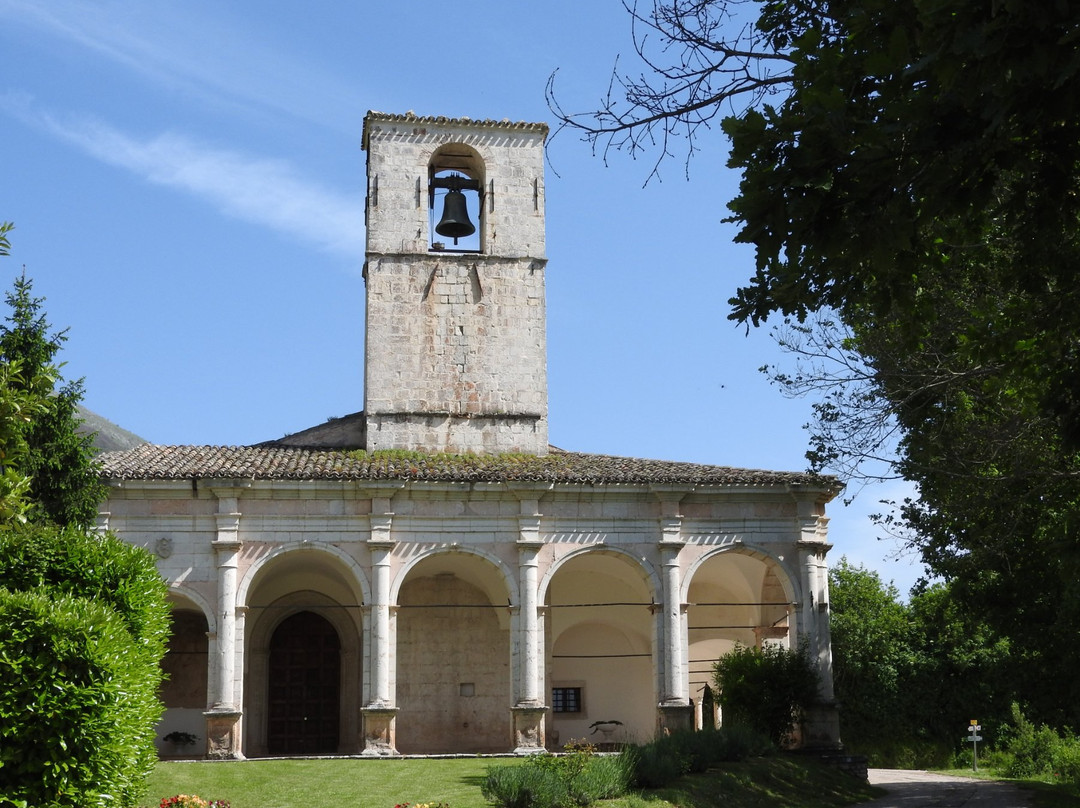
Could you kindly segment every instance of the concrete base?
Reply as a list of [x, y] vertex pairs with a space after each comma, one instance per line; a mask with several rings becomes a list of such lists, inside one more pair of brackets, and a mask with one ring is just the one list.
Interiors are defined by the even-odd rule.
[[206, 721], [207, 752], [206, 757], [211, 760], [242, 760], [240, 723], [242, 712], [233, 710], [213, 709], [204, 713]]
[[668, 735], [682, 731], [690, 731], [694, 729], [694, 708], [688, 704], [677, 703], [673, 704], [661, 703], [658, 707], [658, 735]]
[[545, 706], [518, 706], [511, 708], [513, 719], [513, 733], [514, 753], [520, 755], [537, 754], [545, 751], [545, 717], [547, 710]]
[[840, 739], [839, 720], [839, 713], [835, 701], [816, 705], [806, 711], [802, 729], [801, 749], [826, 752], [834, 752], [842, 750], [843, 746]]
[[392, 757], [400, 754], [396, 749], [395, 724], [397, 708], [368, 707], [362, 709], [363, 721], [363, 747], [362, 756], [369, 757]]

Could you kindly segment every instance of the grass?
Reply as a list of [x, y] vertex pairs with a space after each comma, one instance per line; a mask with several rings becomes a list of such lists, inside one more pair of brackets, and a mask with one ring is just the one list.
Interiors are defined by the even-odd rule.
[[149, 793], [143, 804], [149, 808], [157, 808], [161, 798], [181, 793], [196, 794], [205, 799], [226, 799], [235, 808], [318, 808], [333, 806], [353, 808], [393, 808], [397, 803], [448, 802], [452, 808], [489, 808], [479, 790], [487, 767], [495, 761], [477, 758], [390, 760], [340, 759], [258, 760], [215, 762], [160, 762], [149, 780]]
[[[376, 760], [339, 759], [317, 760], [258, 760], [231, 762], [161, 762], [150, 779], [150, 790], [144, 806], [156, 808], [161, 798], [181, 793], [197, 794], [205, 799], [227, 799], [233, 808], [311, 808], [315, 806], [339, 806], [351, 808], [393, 808], [397, 803], [447, 802], [451, 808], [491, 808], [479, 791], [488, 765], [515, 765], [512, 759], [451, 758], [445, 759]], [[801, 758], [776, 756], [723, 765], [705, 774], [688, 776], [667, 788], [596, 803], [603, 808], [711, 808], [837, 808], [868, 800], [882, 793], [845, 774]]]
[[724, 763], [703, 774], [685, 776], [669, 787], [598, 803], [605, 808], [756, 808], [838, 808], [855, 804], [883, 795], [884, 791], [870, 786], [835, 769], [795, 756], [777, 755], [763, 758], [753, 758], [737, 763]]

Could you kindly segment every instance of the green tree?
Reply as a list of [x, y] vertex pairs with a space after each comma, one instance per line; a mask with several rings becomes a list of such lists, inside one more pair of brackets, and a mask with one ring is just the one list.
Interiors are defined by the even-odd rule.
[[782, 315], [824, 350], [825, 369], [788, 389], [833, 391], [819, 408], [810, 460], [823, 468], [896, 452], [888, 472], [913, 481], [920, 494], [892, 514], [892, 526], [904, 532], [932, 569], [950, 582], [950, 597], [1008, 639], [1034, 720], [1080, 727], [1079, 649], [1073, 640], [1080, 609], [1080, 305], [1074, 269], [1080, 262], [1080, 6], [1069, 3], [873, 0], [762, 2], [748, 25], [729, 26], [747, 6], [737, 1], [664, 0], [644, 14], [632, 7], [647, 72], [612, 85], [627, 90], [590, 116], [563, 115], [597, 145], [634, 150], [659, 142], [662, 161], [681, 134], [691, 154], [714, 116], [730, 111], [722, 126], [731, 140], [730, 165], [743, 173], [738, 197], [729, 204], [742, 241], [755, 246], [755, 274], [731, 297], [731, 318], [753, 326]]
[[916, 735], [955, 749], [962, 730], [973, 719], [979, 720], [992, 741], [998, 728], [1009, 720], [1011, 702], [1018, 693], [1028, 689], [1019, 676], [1010, 641], [955, 597], [950, 584], [939, 583], [917, 588], [912, 594], [908, 611], [911, 621], [910, 642], [916, 665], [906, 687], [908, 693], [916, 696], [908, 699], [916, 722], [913, 728]]
[[[32, 281], [23, 273], [5, 298], [11, 310], [0, 330], [0, 361], [17, 372], [11, 373], [7, 389], [45, 406], [36, 406], [32, 413], [22, 409], [28, 416], [18, 423], [25, 448], [18, 456], [16, 468], [30, 480], [28, 493], [32, 519], [45, 519], [61, 525], [72, 524], [85, 528], [92, 524], [105, 492], [92, 451], [92, 436], [78, 434], [77, 405], [83, 394], [82, 380], [65, 382], [59, 376], [56, 356], [67, 338], [65, 331], [51, 333], [42, 309], [43, 299], [32, 296]], [[50, 383], [46, 396], [39, 397], [45, 381]]]
[[1010, 643], [956, 600], [947, 584], [919, 585], [911, 594], [909, 604], [902, 603], [894, 585], [883, 583], [876, 572], [842, 561], [830, 570], [830, 602], [835, 691], [841, 706], [841, 734], [847, 746], [870, 757], [873, 766], [946, 766], [956, 751], [969, 720], [975, 717], [990, 727], [1008, 720], [1010, 701], [1017, 689], [1010, 667]]
[[885, 734], [902, 735], [908, 731], [910, 714], [903, 707], [903, 693], [915, 663], [911, 647], [911, 631], [908, 608], [899, 600], [899, 593], [893, 585], [883, 583], [877, 573], [860, 566], [854, 567], [843, 558], [829, 571], [830, 605], [834, 685], [836, 697], [841, 706], [841, 734], [846, 744], [860, 751], [869, 743], [878, 743]]
[[[29, 450], [25, 434], [29, 424], [46, 412], [48, 407], [47, 395], [52, 390], [55, 379], [51, 371], [43, 368], [26, 374], [19, 359], [0, 358], [0, 528], [25, 521], [30, 507], [30, 496], [31, 479], [26, 467]], [[8, 234], [12, 228], [11, 223], [0, 223], [0, 256], [8, 256], [10, 247]]]
[[786, 745], [792, 738], [794, 729], [807, 709], [814, 705], [820, 697], [820, 682], [807, 648], [789, 649], [774, 645], [766, 645], [759, 648], [737, 645], [734, 649], [720, 658], [714, 667], [714, 679], [725, 725], [747, 727], [767, 737], [778, 746]]

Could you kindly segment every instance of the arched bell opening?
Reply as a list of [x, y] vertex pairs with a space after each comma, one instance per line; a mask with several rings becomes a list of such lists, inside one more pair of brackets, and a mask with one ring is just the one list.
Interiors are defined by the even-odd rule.
[[442, 552], [422, 559], [407, 571], [398, 591], [396, 613], [396, 748], [403, 754], [505, 752], [511, 737], [510, 594], [505, 575], [495, 564], [480, 556], [464, 552]]
[[601, 550], [590, 550], [569, 558], [554, 571], [546, 591], [548, 658], [547, 681], [551, 723], [547, 735], [549, 747], [560, 748], [568, 741], [581, 738], [599, 744], [649, 740], [654, 736], [657, 718], [654, 650], [655, 612], [654, 594], [646, 571], [631, 557]]
[[436, 252], [463, 253], [483, 252], [485, 223], [484, 164], [478, 153], [472, 148], [463, 144], [446, 144], [435, 151], [429, 163], [428, 191], [429, 207], [429, 249]]
[[[793, 588], [783, 568], [773, 559], [756, 553], [725, 551], [706, 559], [694, 572], [688, 588], [687, 609], [689, 689], [691, 698], [699, 704], [705, 699], [707, 686], [712, 688], [715, 662], [738, 645], [756, 647], [772, 644], [787, 648], [794, 645]], [[712, 716], [701, 716], [699, 726], [722, 721], [718, 711]]]

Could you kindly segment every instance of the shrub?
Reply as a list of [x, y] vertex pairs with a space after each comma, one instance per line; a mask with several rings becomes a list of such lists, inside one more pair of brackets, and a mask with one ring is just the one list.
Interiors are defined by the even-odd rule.
[[[955, 742], [946, 742], [941, 740], [903, 736], [890, 739], [879, 739], [852, 744], [852, 750], [857, 753], [866, 756], [871, 767], [878, 768], [913, 769], [941, 769], [957, 767], [971, 767], [970, 743], [968, 747], [966, 760], [957, 757]], [[984, 756], [989, 750], [979, 745], [980, 767], [984, 762]]]
[[688, 762], [681, 756], [673, 744], [663, 742], [664, 738], [636, 748], [635, 753], [634, 785], [639, 788], [652, 789], [664, 787], [688, 772], [689, 768]]
[[777, 746], [789, 745], [793, 738], [793, 728], [807, 708], [817, 701], [819, 694], [819, 678], [806, 646], [793, 650], [771, 645], [756, 649], [738, 645], [714, 666], [714, 677], [723, 711], [725, 725], [737, 725], [750, 728], [767, 736]]
[[0, 585], [12, 591], [48, 591], [92, 599], [112, 608], [127, 622], [130, 633], [145, 647], [147, 655], [157, 661], [164, 654], [171, 616], [165, 601], [166, 587], [150, 554], [142, 549], [126, 544], [113, 536], [87, 533], [75, 528], [62, 528], [46, 525], [29, 525], [0, 532]]
[[657, 788], [665, 786], [687, 773], [703, 772], [720, 762], [742, 760], [748, 757], [766, 754], [774, 748], [769, 739], [751, 728], [740, 726], [731, 727], [725, 726], [718, 729], [710, 729], [694, 732], [681, 732], [659, 737], [648, 743], [633, 749], [634, 776], [633, 783], [640, 788]]
[[554, 770], [525, 763], [520, 765], [489, 767], [480, 791], [486, 799], [503, 808], [563, 808], [569, 804], [569, 796], [563, 782]]
[[624, 753], [598, 756], [592, 744], [573, 742], [566, 744], [566, 753], [561, 755], [541, 754], [530, 757], [523, 764], [514, 766], [490, 767], [481, 790], [485, 797], [503, 808], [568, 808], [588, 805], [598, 800], [615, 798], [624, 794], [631, 784], [634, 768], [633, 757]]
[[577, 805], [588, 805], [601, 799], [613, 799], [624, 795], [633, 784], [635, 762], [633, 756], [624, 752], [617, 754], [592, 757], [574, 780], [568, 784], [571, 798]]
[[109, 609], [86, 599], [35, 593], [14, 593], [0, 588], [0, 679], [6, 683], [0, 690], [0, 790], [8, 799], [32, 806], [133, 806], [142, 791], [142, 779], [153, 766], [153, 728], [161, 713], [155, 695], [158, 677], [145, 666], [142, 654], [123, 620]]
[[1053, 758], [1052, 767], [1053, 773], [1064, 782], [1080, 785], [1080, 739], [1070, 738], [1061, 742]]
[[1055, 756], [1062, 741], [1054, 730], [1046, 726], [1037, 727], [1024, 716], [1018, 705], [1013, 704], [1011, 709], [1012, 713], [1012, 726], [1008, 732], [1007, 749], [1013, 760], [1006, 770], [1007, 776], [1016, 778], [1033, 777], [1050, 773], [1053, 767]]
[[111, 537], [85, 534], [78, 530], [34, 525], [0, 532], [0, 680], [6, 684], [0, 690], [0, 795], [33, 806], [108, 806], [124, 808], [135, 805], [156, 760], [153, 731], [162, 711], [157, 698], [169, 618], [165, 587], [149, 554]]

